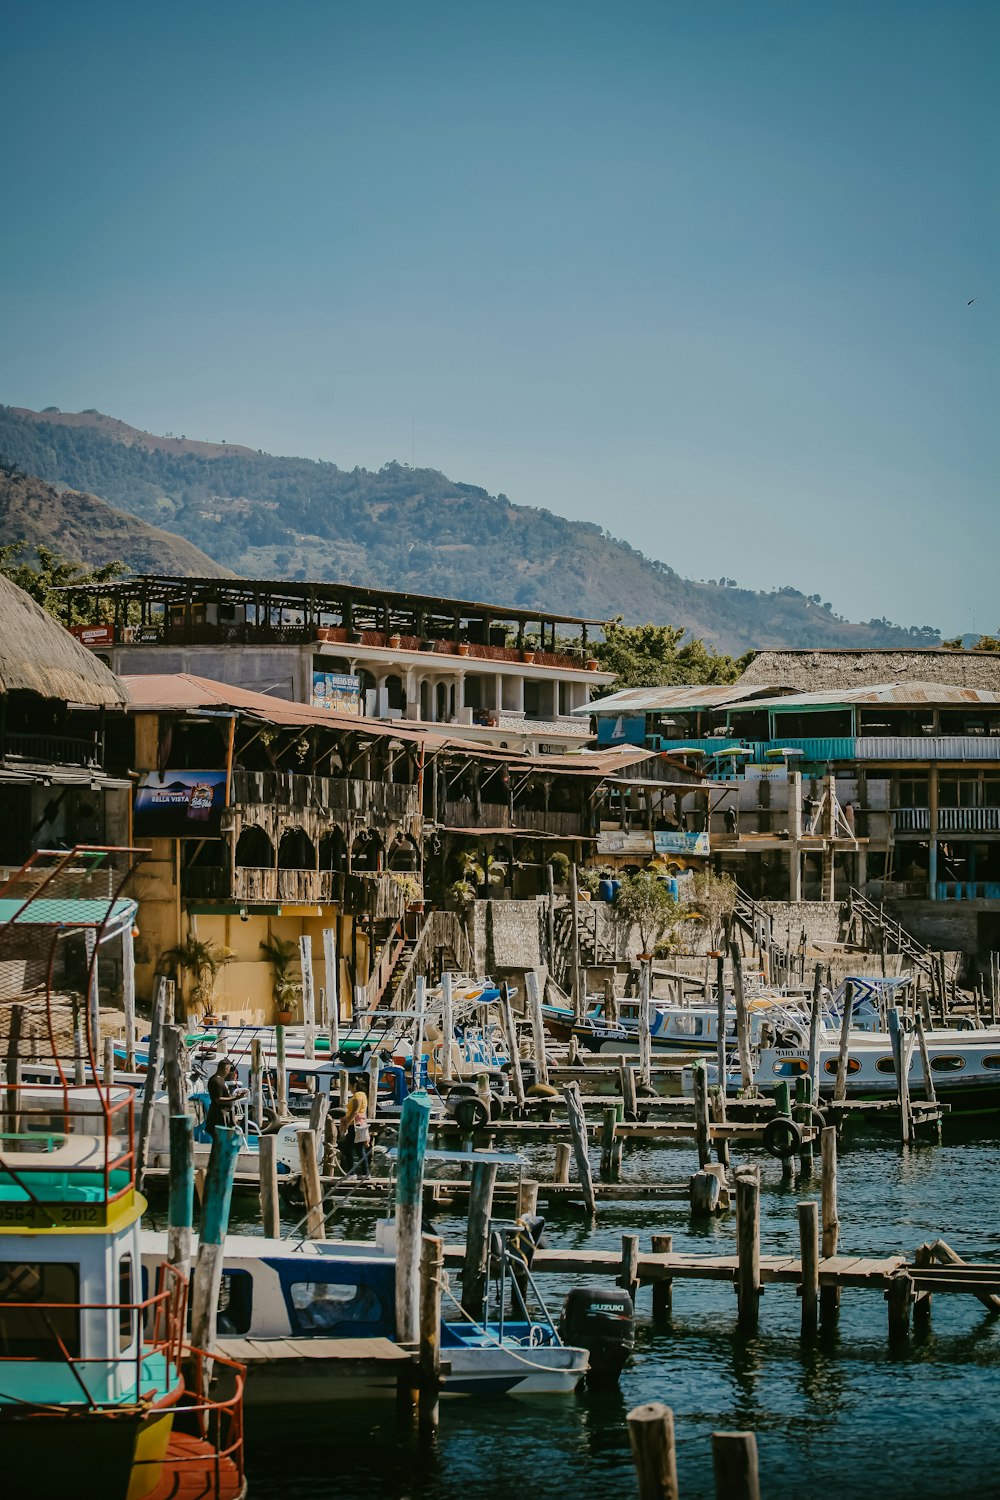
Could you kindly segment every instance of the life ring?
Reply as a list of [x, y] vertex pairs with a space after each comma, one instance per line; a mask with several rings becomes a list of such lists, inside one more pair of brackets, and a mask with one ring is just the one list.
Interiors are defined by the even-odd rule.
[[820, 1129], [826, 1128], [828, 1124], [827, 1118], [821, 1109], [812, 1104], [804, 1105], [793, 1106], [798, 1114], [808, 1110], [809, 1119], [811, 1123]]
[[763, 1145], [768, 1154], [779, 1160], [787, 1160], [801, 1149], [802, 1133], [795, 1121], [783, 1116], [770, 1119], [763, 1133]]
[[954, 1029], [963, 1031], [976, 1029], [975, 1024], [970, 1016], [959, 1016], [954, 1018], [953, 1025]]

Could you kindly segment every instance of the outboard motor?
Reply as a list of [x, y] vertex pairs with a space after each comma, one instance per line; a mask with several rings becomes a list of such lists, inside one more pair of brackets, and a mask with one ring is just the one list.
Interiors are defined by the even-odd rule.
[[560, 1336], [566, 1344], [587, 1349], [590, 1357], [589, 1381], [594, 1384], [616, 1382], [635, 1347], [635, 1325], [632, 1299], [625, 1290], [594, 1287], [579, 1287], [571, 1290], [566, 1297], [560, 1321]]

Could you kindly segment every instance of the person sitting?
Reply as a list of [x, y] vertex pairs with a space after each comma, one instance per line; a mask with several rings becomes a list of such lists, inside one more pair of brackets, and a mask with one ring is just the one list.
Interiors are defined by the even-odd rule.
[[206, 1120], [206, 1130], [213, 1140], [217, 1126], [232, 1128], [235, 1123], [235, 1105], [238, 1100], [247, 1097], [247, 1091], [239, 1086], [236, 1067], [229, 1059], [223, 1058], [218, 1064], [215, 1073], [207, 1080], [210, 1104]]

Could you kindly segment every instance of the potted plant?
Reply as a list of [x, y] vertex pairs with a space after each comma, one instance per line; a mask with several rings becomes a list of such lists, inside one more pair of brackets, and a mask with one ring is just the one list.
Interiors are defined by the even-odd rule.
[[459, 642], [457, 648], [457, 654], [461, 657], [468, 657], [470, 654], [470, 644], [467, 642]]
[[570, 866], [570, 861], [567, 855], [561, 851], [556, 851], [550, 857], [548, 862], [553, 872], [553, 880], [555, 885], [565, 887], [569, 880]]
[[406, 910], [412, 912], [422, 912], [424, 908], [423, 893], [422, 886], [413, 874], [406, 872], [390, 872], [390, 880], [401, 889], [406, 905]]
[[401, 635], [397, 632], [393, 632], [388, 639], [388, 644], [391, 649], [399, 649], [401, 646]]
[[532, 648], [523, 648], [521, 653], [522, 661], [527, 664], [533, 663], [535, 659], [535, 652]]
[[289, 1025], [293, 1019], [300, 986], [292, 979], [292, 969], [298, 958], [298, 945], [292, 941], [273, 935], [259, 944], [260, 948], [273, 970], [273, 996], [276, 1008], [278, 1024]]
[[188, 976], [192, 981], [188, 998], [192, 1007], [197, 1009], [206, 1017], [210, 1014], [216, 980], [221, 969], [233, 960], [234, 955], [230, 949], [221, 947], [211, 940], [200, 940], [190, 932], [184, 942], [166, 951], [162, 957], [171, 964], [179, 983], [181, 974]]
[[474, 903], [476, 895], [475, 887], [469, 880], [463, 878], [450, 885], [447, 890], [447, 895], [452, 905], [464, 911]]

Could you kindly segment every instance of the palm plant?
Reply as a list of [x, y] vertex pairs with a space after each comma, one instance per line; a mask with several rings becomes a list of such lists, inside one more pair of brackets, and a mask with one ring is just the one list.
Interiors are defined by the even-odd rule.
[[217, 945], [212, 939], [200, 940], [190, 932], [183, 942], [164, 952], [163, 958], [174, 967], [175, 975], [185, 974], [191, 977], [192, 982], [189, 997], [191, 1005], [205, 1012], [210, 1010], [218, 975], [222, 968], [233, 961], [235, 955], [230, 949]]
[[259, 945], [267, 962], [271, 964], [273, 972], [273, 996], [277, 1010], [283, 1012], [293, 1012], [301, 986], [292, 978], [292, 969], [298, 958], [298, 946], [294, 941], [272, 934], [267, 940], [261, 941]]

